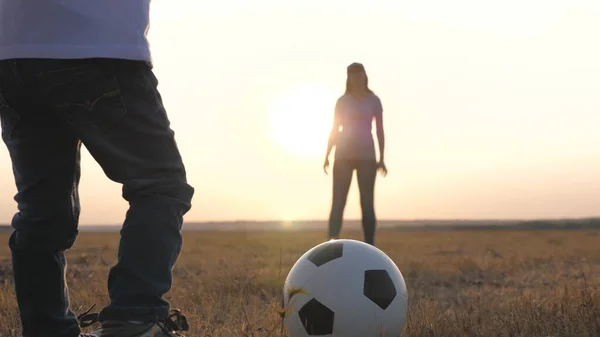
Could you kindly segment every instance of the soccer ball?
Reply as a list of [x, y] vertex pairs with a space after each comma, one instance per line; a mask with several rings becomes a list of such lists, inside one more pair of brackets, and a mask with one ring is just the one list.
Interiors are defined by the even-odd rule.
[[288, 274], [284, 286], [283, 303], [285, 312], [284, 323], [290, 337], [306, 337], [310, 336], [331, 337], [400, 337], [406, 321], [408, 301], [406, 285], [400, 270], [388, 256], [376, 247], [356, 240], [330, 240], [314, 247], [300, 257]]

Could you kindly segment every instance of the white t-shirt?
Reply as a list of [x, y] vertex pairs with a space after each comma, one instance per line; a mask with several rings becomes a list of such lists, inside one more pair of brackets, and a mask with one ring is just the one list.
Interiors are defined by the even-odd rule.
[[147, 35], [149, 27], [149, 14], [150, 0], [0, 0], [0, 59], [27, 58], [115, 58], [141, 60], [151, 62], [151, 55]]
[[383, 110], [381, 101], [377, 95], [372, 93], [361, 99], [355, 97], [351, 95], [344, 95], [337, 100], [335, 109], [336, 119], [343, 129], [336, 135], [335, 150], [335, 160], [343, 159], [376, 160], [375, 146], [372, 131], [373, 120], [382, 114]]

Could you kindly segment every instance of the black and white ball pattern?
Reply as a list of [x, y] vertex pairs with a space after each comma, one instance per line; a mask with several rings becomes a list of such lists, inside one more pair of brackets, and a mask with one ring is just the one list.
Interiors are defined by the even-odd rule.
[[304, 254], [295, 264], [289, 273], [284, 286], [284, 306], [287, 310], [285, 324], [290, 337], [326, 336], [395, 337], [400, 336], [406, 320], [407, 310], [407, 289], [400, 270], [387, 255], [375, 247], [356, 240], [332, 240], [316, 246]]

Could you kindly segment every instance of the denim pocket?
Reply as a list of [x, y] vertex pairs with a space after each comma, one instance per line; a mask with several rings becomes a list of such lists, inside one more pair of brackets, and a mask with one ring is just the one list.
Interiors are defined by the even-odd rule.
[[41, 82], [51, 103], [66, 121], [77, 129], [83, 128], [87, 130], [91, 129], [102, 132], [108, 132], [110, 128], [114, 127], [127, 112], [118, 81], [110, 64], [95, 60], [90, 60], [84, 64], [47, 72], [40, 75]]
[[5, 142], [11, 140], [12, 140], [14, 131], [19, 121], [19, 115], [17, 111], [12, 108], [7, 104], [1, 91], [0, 92], [0, 122], [2, 138]]

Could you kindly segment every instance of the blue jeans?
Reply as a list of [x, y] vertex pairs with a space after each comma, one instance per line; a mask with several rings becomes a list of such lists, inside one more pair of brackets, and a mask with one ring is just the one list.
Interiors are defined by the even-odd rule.
[[140, 61], [108, 59], [52, 60], [27, 59], [0, 61], [0, 109], [2, 136], [11, 157], [17, 190], [15, 198], [19, 209], [12, 219], [13, 232], [9, 240], [15, 281], [15, 287], [24, 337], [77, 337], [80, 331], [76, 316], [69, 307], [68, 289], [65, 278], [66, 261], [64, 251], [72, 247], [77, 237], [80, 208], [78, 188], [80, 177], [80, 149], [82, 142], [111, 180], [123, 184], [122, 196], [130, 205], [122, 228], [117, 263], [110, 271], [108, 282], [110, 305], [100, 311], [100, 319], [133, 320], [151, 321], [165, 319], [170, 309], [170, 304], [162, 298], [172, 285], [172, 269], [180, 252], [182, 243], [181, 229], [184, 215], [190, 208], [194, 189], [186, 182], [186, 172], [157, 87], [157, 80], [148, 64]]

